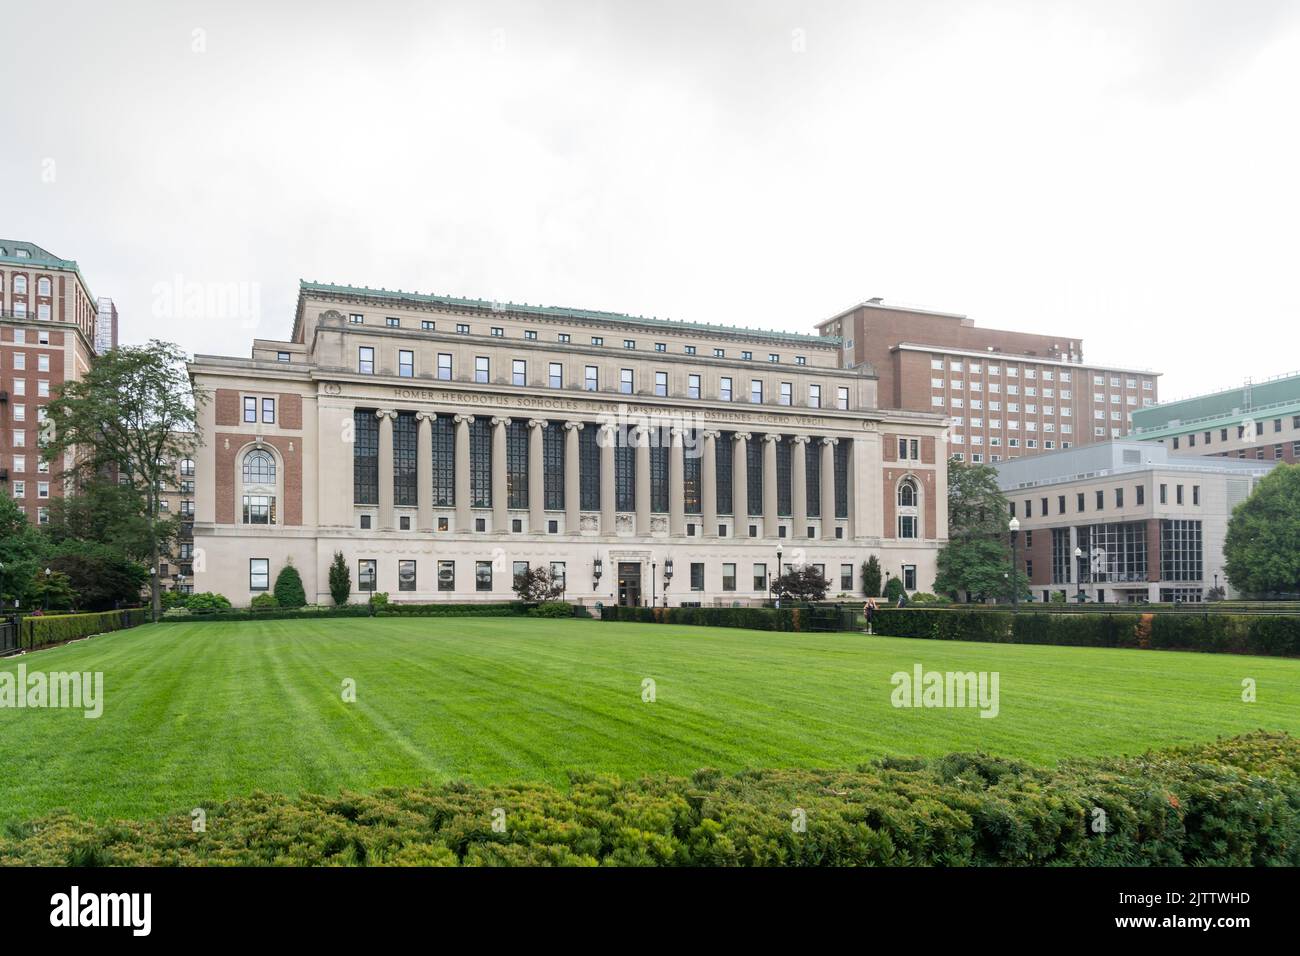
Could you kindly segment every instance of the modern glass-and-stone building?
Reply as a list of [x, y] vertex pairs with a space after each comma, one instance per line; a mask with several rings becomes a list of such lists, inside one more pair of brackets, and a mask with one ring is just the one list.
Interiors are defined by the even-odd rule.
[[354, 599], [372, 586], [397, 601], [509, 600], [515, 574], [541, 564], [564, 582], [566, 597], [588, 603], [728, 604], [763, 601], [778, 568], [814, 563], [832, 583], [828, 595], [861, 593], [861, 565], [871, 554], [913, 591], [932, 587], [936, 552], [946, 538], [946, 419], [936, 414], [879, 408], [871, 366], [841, 368], [842, 343], [831, 337], [303, 282], [289, 341], [254, 340], [251, 359], [198, 355], [190, 367], [193, 381], [208, 397], [202, 408], [194, 534], [193, 590], [220, 592], [243, 604], [268, 588], [286, 561], [299, 568], [310, 600], [329, 603], [328, 567], [339, 550], [352, 570]]

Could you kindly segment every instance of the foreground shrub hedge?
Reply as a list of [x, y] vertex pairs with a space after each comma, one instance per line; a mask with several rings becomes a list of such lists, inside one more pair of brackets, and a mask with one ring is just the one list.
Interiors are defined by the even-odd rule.
[[99, 634], [137, 626], [148, 621], [149, 611], [143, 607], [123, 610], [78, 614], [32, 615], [22, 618], [18, 645], [24, 649], [33, 649]]
[[903, 637], [1007, 643], [1143, 648], [1252, 654], [1274, 656], [1300, 656], [1300, 616], [1175, 613], [1047, 613], [925, 608], [881, 609], [875, 617], [875, 634]]
[[[337, 606], [316, 605], [296, 609], [279, 607], [219, 610], [205, 613], [196, 612], [174, 618], [189, 623], [199, 621], [233, 621], [370, 617], [371, 609], [368, 603]], [[510, 616], [526, 614], [529, 606], [519, 602], [492, 604], [413, 604], [376, 602], [374, 616], [380, 617], [441, 616]]]
[[609, 605], [602, 608], [601, 620], [662, 623], [784, 631], [824, 631], [850, 628], [845, 614], [852, 615], [852, 607], [830, 604], [776, 608], [760, 607], [629, 607]]
[[[983, 754], [954, 754], [938, 759], [888, 758], [851, 770], [767, 770], [728, 775], [704, 769], [689, 779], [649, 777], [633, 782], [597, 775], [575, 776], [567, 791], [546, 784], [482, 787], [462, 783], [294, 798], [259, 793], [208, 809], [206, 832], [192, 833], [189, 812], [143, 822], [95, 823], [60, 814], [10, 828], [0, 839], [0, 865], [504, 865], [827, 866], [852, 865], [1300, 865], [1300, 741], [1283, 734], [1259, 732], [1244, 737], [1130, 757], [1068, 762], [1053, 771]], [[492, 832], [494, 807], [505, 810], [505, 832]], [[795, 832], [791, 824], [796, 809], [806, 814], [806, 832]], [[1094, 832], [1099, 809], [1105, 815], [1105, 832]]]

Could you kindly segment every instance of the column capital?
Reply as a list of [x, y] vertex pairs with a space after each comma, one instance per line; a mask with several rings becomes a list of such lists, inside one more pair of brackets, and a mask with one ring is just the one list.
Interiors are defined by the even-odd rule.
[[748, 441], [751, 437], [751, 433], [747, 432], [741, 432], [737, 431], [732, 433], [733, 441], [739, 440]]
[[416, 411], [415, 416], [416, 420], [420, 422], [427, 421], [432, 421], [437, 418], [437, 414], [432, 412], [422, 411]]
[[715, 440], [720, 437], [721, 433], [720, 431], [711, 429], [703, 429], [700, 433], [705, 440]]
[[572, 431], [579, 432], [583, 430], [585, 423], [580, 421], [567, 421], [563, 423], [566, 431]]
[[646, 424], [637, 424], [632, 429], [634, 440], [638, 445], [643, 445], [648, 446], [650, 432], [651, 430], [650, 426]]
[[471, 414], [458, 413], [454, 415], [454, 422], [458, 424], [464, 423], [467, 424], [471, 424], [475, 421], [475, 416]]
[[680, 426], [671, 426], [670, 431], [670, 443], [673, 447], [677, 447], [683, 445], [684, 434], [688, 430]]
[[824, 445], [834, 446], [838, 444], [839, 439], [834, 437], [822, 437], [820, 442]]
[[811, 440], [811, 436], [803, 435], [794, 435], [790, 437], [792, 442], [798, 444], [806, 444]]
[[376, 410], [375, 414], [376, 418], [381, 420], [385, 418], [394, 420], [397, 416], [397, 411], [392, 409], [382, 409]]
[[504, 426], [509, 424], [511, 420], [509, 417], [493, 416], [490, 423], [494, 426]]
[[549, 424], [548, 420], [542, 419], [528, 419], [528, 426], [531, 428], [540, 428], [545, 429]]
[[779, 433], [766, 433], [762, 436], [762, 440], [766, 442], [779, 442], [783, 436]]

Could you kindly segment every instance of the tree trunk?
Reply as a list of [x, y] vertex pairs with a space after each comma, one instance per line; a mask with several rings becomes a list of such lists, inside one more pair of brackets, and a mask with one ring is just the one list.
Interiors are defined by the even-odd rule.
[[151, 600], [152, 622], [157, 623], [160, 618], [160, 596], [159, 551], [156, 527], [156, 498], [152, 490], [148, 498], [149, 520], [149, 532], [151, 548], [152, 562], [150, 578], [151, 582]]

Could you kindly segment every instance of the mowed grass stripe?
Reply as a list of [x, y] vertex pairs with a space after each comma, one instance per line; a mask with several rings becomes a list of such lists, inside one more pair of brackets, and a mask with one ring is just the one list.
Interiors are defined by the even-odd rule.
[[[163, 625], [141, 628], [24, 656], [28, 670], [103, 670], [106, 697], [104, 717], [86, 721], [78, 711], [0, 710], [0, 820], [26, 819], [59, 808], [99, 818], [183, 811], [257, 789], [295, 793], [461, 779], [484, 782], [543, 780], [564, 784], [567, 770], [686, 774], [700, 767], [852, 766], [885, 753], [932, 755], [976, 748], [1048, 765], [1063, 758], [1135, 751], [1263, 728], [1300, 733], [1300, 661], [1213, 655], [904, 640], [853, 635], [806, 635], [688, 627], [504, 618], [386, 618]], [[890, 675], [919, 663], [927, 670], [1000, 672], [1000, 715], [982, 720], [975, 709], [897, 709], [890, 705]], [[1258, 681], [1258, 703], [1241, 702], [1241, 680]], [[641, 702], [642, 679], [656, 681], [656, 703]], [[357, 702], [342, 701], [343, 679], [356, 680]]]

